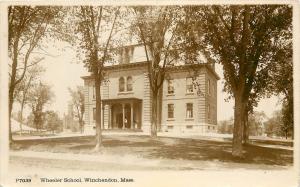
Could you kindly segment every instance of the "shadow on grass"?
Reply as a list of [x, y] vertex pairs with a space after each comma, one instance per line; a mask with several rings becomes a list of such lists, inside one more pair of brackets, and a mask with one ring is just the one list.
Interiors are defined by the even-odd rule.
[[[244, 149], [245, 153], [244, 158], [240, 159], [234, 158], [231, 154], [232, 147], [231, 146], [231, 141], [222, 141], [224, 142], [209, 140], [183, 139], [177, 138], [160, 137], [153, 139], [148, 136], [103, 136], [103, 145], [106, 152], [119, 155], [128, 154], [138, 155], [150, 159], [165, 159], [215, 161], [241, 163], [257, 164], [276, 165], [291, 165], [293, 162], [293, 152], [292, 150], [263, 147], [251, 144], [245, 146]], [[94, 137], [88, 136], [83, 137], [75, 137], [51, 139], [33, 140], [23, 140], [16, 141], [16, 147], [11, 149], [18, 150], [46, 151], [53, 152], [60, 152], [83, 153], [90, 154], [90, 150], [94, 149]], [[281, 142], [265, 141], [259, 143], [282, 145]]]

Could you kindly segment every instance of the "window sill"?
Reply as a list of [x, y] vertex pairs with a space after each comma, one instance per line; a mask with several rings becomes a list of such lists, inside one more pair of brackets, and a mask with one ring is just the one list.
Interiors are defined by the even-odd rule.
[[135, 92], [131, 91], [126, 91], [128, 92], [118, 92], [118, 95], [124, 95], [133, 94]]
[[185, 118], [185, 121], [194, 121], [194, 118]]
[[167, 121], [175, 121], [175, 118], [168, 118]]

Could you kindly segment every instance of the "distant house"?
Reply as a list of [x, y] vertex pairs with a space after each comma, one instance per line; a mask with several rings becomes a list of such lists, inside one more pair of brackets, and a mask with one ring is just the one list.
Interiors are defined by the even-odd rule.
[[37, 130], [24, 124], [20, 125], [20, 124], [21, 123], [16, 120], [12, 118], [11, 121], [11, 132], [14, 133], [30, 133], [35, 131]]
[[[201, 133], [210, 132], [215, 132], [217, 129], [217, 81], [219, 78], [214, 69], [214, 66], [209, 64], [200, 64], [196, 65], [181, 65], [167, 69], [167, 77], [163, 84], [163, 87], [160, 94], [159, 111], [160, 126], [157, 128], [161, 131], [186, 132], [197, 132]], [[102, 110], [101, 109], [102, 120], [101, 124], [103, 129], [139, 129], [145, 132], [150, 132], [151, 106], [151, 93], [147, 71], [147, 64], [143, 47], [138, 45], [130, 45], [122, 48], [118, 58], [118, 64], [105, 66], [105, 79], [101, 86]], [[95, 96], [94, 81], [92, 76], [83, 76], [84, 83], [85, 103], [85, 131], [94, 131], [95, 123]]]

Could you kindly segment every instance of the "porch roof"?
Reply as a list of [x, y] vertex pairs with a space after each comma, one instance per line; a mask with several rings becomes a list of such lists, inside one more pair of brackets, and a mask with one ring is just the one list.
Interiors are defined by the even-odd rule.
[[130, 102], [135, 103], [142, 102], [142, 99], [137, 98], [133, 97], [129, 97], [131, 98], [123, 98], [107, 99], [102, 99], [103, 104], [108, 104], [123, 103], [132, 103]]

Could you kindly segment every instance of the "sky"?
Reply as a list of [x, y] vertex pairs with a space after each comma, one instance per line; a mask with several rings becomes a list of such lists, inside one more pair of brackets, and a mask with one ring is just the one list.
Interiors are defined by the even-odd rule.
[[[70, 99], [70, 95], [67, 88], [74, 88], [77, 86], [83, 86], [83, 81], [80, 76], [90, 75], [84, 67], [82, 62], [79, 62], [76, 58], [76, 51], [69, 46], [62, 42], [55, 42], [56, 47], [51, 48], [51, 50], [48, 49], [48, 54], [42, 63], [46, 70], [42, 78], [42, 80], [46, 82], [52, 86], [52, 89], [55, 94], [55, 98], [53, 103], [46, 108], [60, 112], [61, 117], [65, 113], [67, 113], [67, 104]], [[225, 102], [225, 100], [228, 96], [228, 94], [222, 91], [224, 85], [223, 72], [221, 64], [216, 64], [216, 72], [221, 78], [218, 82], [218, 87], [217, 92], [218, 98], [218, 109], [217, 113], [218, 121], [230, 119], [233, 115], [233, 108], [234, 104], [233, 100], [228, 101], [230, 102]], [[259, 103], [257, 108], [255, 108], [255, 111], [263, 111], [269, 117], [271, 117], [273, 112], [281, 108], [278, 97], [273, 96], [273, 97], [266, 99], [262, 99]]]

